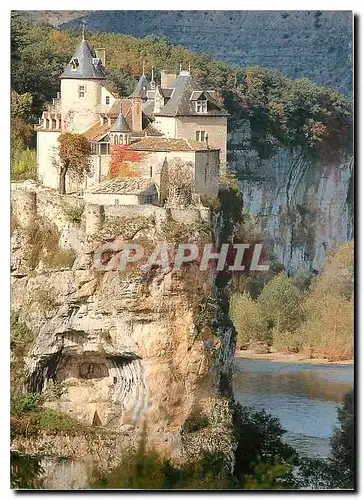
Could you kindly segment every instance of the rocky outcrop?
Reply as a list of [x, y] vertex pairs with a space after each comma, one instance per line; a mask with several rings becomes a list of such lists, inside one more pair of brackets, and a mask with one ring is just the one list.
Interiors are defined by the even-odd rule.
[[320, 270], [327, 251], [353, 238], [353, 185], [352, 181], [353, 169], [353, 157], [348, 155], [335, 162], [325, 162], [308, 158], [300, 148], [282, 148], [271, 158], [262, 160], [256, 151], [252, 150], [250, 144], [250, 130], [248, 122], [236, 121], [229, 136], [230, 166], [238, 172], [239, 182], [245, 207], [250, 214], [255, 215], [264, 236], [266, 244], [288, 271]]
[[[222, 380], [230, 377], [234, 341], [231, 326], [220, 322], [212, 328], [213, 316], [202, 321], [198, 316], [203, 301], [214, 299], [219, 313], [216, 289], [211, 275], [202, 275], [193, 267], [178, 271], [157, 269], [142, 272], [136, 267], [122, 271], [109, 263], [117, 263], [124, 242], [131, 239], [149, 248], [184, 232], [196, 241], [200, 239], [198, 221], [189, 226], [172, 221], [141, 217], [132, 218], [106, 217], [98, 233], [86, 235], [84, 214], [79, 224], [57, 217], [59, 235], [57, 251], [71, 249], [75, 257], [73, 261], [56, 269], [51, 269], [41, 251], [36, 265], [29, 260], [29, 251], [34, 243], [29, 237], [29, 228], [17, 227], [12, 236], [16, 261], [12, 274], [12, 307], [20, 313], [20, 317], [37, 335], [26, 359], [30, 391], [44, 394], [47, 406], [91, 426], [99, 427], [118, 433], [127, 432], [136, 439], [145, 428], [149, 445], [178, 463], [186, 460], [204, 450], [223, 451], [232, 461], [234, 444], [229, 406], [221, 397], [224, 391]], [[209, 422], [202, 431], [203, 438], [184, 432], [184, 422], [193, 415], [205, 415]], [[101, 254], [101, 261], [109, 265], [99, 270], [94, 267], [95, 252], [106, 242], [115, 249]], [[37, 215], [36, 222], [39, 227], [52, 221]], [[32, 447], [23, 441], [22, 450]]]

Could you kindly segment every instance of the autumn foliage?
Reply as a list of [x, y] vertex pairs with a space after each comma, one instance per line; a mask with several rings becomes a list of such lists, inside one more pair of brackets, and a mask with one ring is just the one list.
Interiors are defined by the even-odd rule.
[[59, 188], [60, 194], [65, 194], [65, 179], [68, 172], [75, 178], [78, 180], [82, 180], [87, 175], [91, 174], [91, 151], [90, 144], [84, 136], [80, 134], [66, 132], [61, 134], [57, 139], [59, 144], [58, 154], [60, 162], [59, 170], [60, 172], [60, 181]]
[[129, 145], [111, 145], [111, 158], [109, 170], [109, 177], [113, 178], [117, 177], [121, 178], [134, 177], [138, 177], [142, 174], [137, 170], [136, 165], [138, 163], [143, 159], [145, 155], [143, 152], [135, 151], [131, 150]]

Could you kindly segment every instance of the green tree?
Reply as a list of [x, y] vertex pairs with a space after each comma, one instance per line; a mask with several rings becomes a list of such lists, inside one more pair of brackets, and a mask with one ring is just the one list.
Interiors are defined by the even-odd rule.
[[237, 332], [237, 348], [241, 349], [248, 346], [252, 343], [257, 342], [265, 342], [267, 339], [268, 330], [267, 329], [267, 324], [261, 313], [260, 309], [256, 301], [253, 300], [248, 292], [243, 292], [242, 294], [237, 293], [232, 296], [230, 303], [230, 314]]
[[274, 327], [277, 331], [294, 331], [297, 327], [302, 319], [302, 312], [301, 308], [302, 300], [302, 293], [293, 283], [291, 278], [286, 277], [282, 272], [271, 280], [264, 288], [258, 299], [258, 303], [263, 317], [268, 323], [268, 327], [273, 331]]
[[61, 134], [58, 138], [59, 146], [58, 150], [59, 162], [59, 190], [60, 194], [66, 194], [66, 176], [68, 172], [78, 180], [82, 180], [83, 178], [91, 173], [91, 149], [88, 141], [82, 134], [70, 133], [66, 132]]
[[336, 487], [345, 488], [354, 488], [355, 476], [355, 423], [354, 400], [354, 393], [350, 390], [344, 397], [342, 406], [338, 408], [338, 418], [340, 426], [334, 430], [333, 434], [330, 440], [331, 448], [331, 454], [330, 461], [333, 472], [334, 483]]

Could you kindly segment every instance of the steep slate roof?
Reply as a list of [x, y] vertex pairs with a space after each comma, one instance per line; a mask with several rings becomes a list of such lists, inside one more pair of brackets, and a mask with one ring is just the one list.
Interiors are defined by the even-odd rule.
[[139, 80], [134, 89], [130, 97], [137, 97], [146, 98], [147, 96], [147, 90], [151, 90], [150, 84], [145, 76], [146, 75], [142, 75]]
[[[178, 116], [226, 116], [229, 114], [223, 109], [218, 104], [207, 91], [198, 90], [197, 87], [190, 74], [180, 74], [176, 80], [174, 89], [169, 100], [159, 113], [155, 113], [156, 116], [169, 116], [173, 117]], [[202, 94], [207, 98], [208, 104], [207, 113], [197, 113], [195, 107], [196, 95], [202, 96]]]
[[[106, 78], [102, 64], [100, 59], [97, 59], [95, 53], [86, 40], [82, 40], [77, 46], [73, 56], [60, 78], [65, 79], [73, 78], [78, 79], [104, 79]], [[74, 69], [71, 68], [71, 64], [74, 59], [78, 59], [78, 67]]]
[[216, 148], [209, 148], [205, 142], [199, 142], [191, 140], [183, 139], [177, 139], [161, 137], [146, 137], [139, 139], [137, 139], [130, 144], [130, 149], [137, 151], [153, 151], [157, 152], [162, 151], [196, 151], [219, 150]]
[[155, 187], [155, 183], [149, 178], [115, 178], [101, 183], [89, 189], [88, 192], [94, 194], [124, 194], [137, 195], [142, 193], [152, 186]]
[[122, 113], [120, 112], [116, 121], [111, 127], [110, 130], [112, 132], [130, 132], [131, 130], [128, 125]]

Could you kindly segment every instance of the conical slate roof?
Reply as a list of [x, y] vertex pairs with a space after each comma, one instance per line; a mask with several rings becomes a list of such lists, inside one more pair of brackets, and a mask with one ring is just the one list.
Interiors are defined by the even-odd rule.
[[110, 129], [110, 132], [131, 132], [131, 131], [122, 113], [120, 112], [117, 119]]
[[151, 87], [145, 75], [143, 74], [140, 78], [133, 91], [133, 92], [130, 97], [137, 97], [146, 98], [146, 96], [147, 90], [151, 90]]
[[74, 55], [61, 76], [61, 79], [77, 78], [78, 79], [105, 79], [104, 69], [100, 60], [96, 58], [95, 53], [86, 40], [83, 39], [78, 45], [75, 50]]

